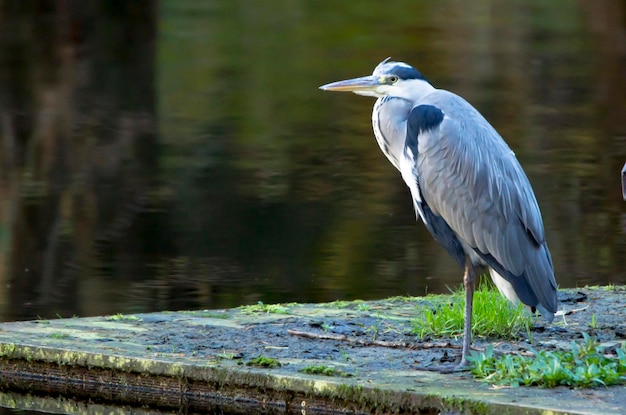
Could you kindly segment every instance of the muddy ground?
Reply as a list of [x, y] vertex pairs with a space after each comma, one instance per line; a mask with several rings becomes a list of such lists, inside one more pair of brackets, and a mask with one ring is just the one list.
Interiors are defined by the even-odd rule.
[[[284, 365], [292, 365], [295, 371], [314, 364], [333, 366], [346, 374], [361, 376], [375, 370], [426, 367], [460, 359], [462, 338], [417, 338], [411, 331], [411, 321], [415, 316], [415, 306], [422, 298], [396, 298], [364, 303], [360, 302], [334, 303], [313, 305], [295, 304], [275, 307], [196, 312], [190, 314], [223, 319], [224, 326], [198, 326], [197, 332], [179, 331], [174, 324], [171, 330], [150, 331], [143, 333], [138, 341], [149, 346], [151, 352], [156, 354], [178, 352], [225, 363], [248, 364], [251, 359], [261, 356], [275, 358]], [[524, 352], [531, 348], [538, 350], [570, 349], [572, 341], [582, 341], [584, 332], [609, 345], [626, 341], [626, 286], [609, 288], [587, 288], [564, 290], [559, 293], [560, 311], [551, 324], [538, 319], [531, 333], [520, 332], [518, 340], [487, 339], [474, 336], [473, 346], [479, 349], [491, 343], [498, 352], [509, 353]], [[142, 318], [163, 319], [164, 314], [146, 315]], [[225, 323], [230, 320], [236, 320], [237, 326]]]

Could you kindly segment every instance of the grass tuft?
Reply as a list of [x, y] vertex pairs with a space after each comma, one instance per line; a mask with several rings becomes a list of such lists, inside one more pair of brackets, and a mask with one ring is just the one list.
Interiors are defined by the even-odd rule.
[[352, 374], [345, 372], [335, 368], [323, 365], [314, 365], [312, 366], [307, 366], [299, 370], [299, 372], [308, 374], [328, 376], [343, 377], [349, 377], [353, 376]]
[[262, 356], [258, 356], [259, 357], [249, 360], [245, 365], [250, 366], [266, 368], [277, 368], [283, 365], [276, 359]]
[[121, 313], [117, 313], [119, 314], [110, 315], [105, 317], [105, 320], [110, 321], [137, 321], [140, 319], [139, 318], [133, 315], [125, 315]]
[[[484, 282], [474, 293], [474, 303], [472, 332], [474, 336], [503, 338], [504, 339], [513, 339], [518, 337], [521, 330], [529, 333], [532, 326], [532, 316], [524, 310], [523, 305], [514, 306], [495, 289]], [[418, 313], [416, 318], [412, 322], [412, 332], [420, 337], [431, 336], [448, 336], [452, 337], [462, 335], [464, 322], [464, 306], [465, 302], [464, 293], [462, 287], [447, 296], [432, 296], [430, 305], [419, 305], [417, 309]]]
[[615, 350], [616, 357], [611, 357], [605, 353], [605, 348], [595, 339], [583, 333], [584, 341], [581, 345], [572, 341], [571, 350], [550, 352], [546, 351], [533, 352], [534, 356], [507, 355], [496, 357], [491, 346], [483, 352], [472, 352], [468, 359], [472, 365], [471, 370], [475, 377], [494, 384], [514, 386], [537, 386], [546, 388], [560, 386], [579, 387], [606, 386], [620, 384], [626, 384], [626, 344], [622, 343], [621, 347]]
[[269, 313], [282, 314], [288, 314], [289, 310], [288, 306], [292, 306], [296, 303], [280, 304], [265, 304], [259, 300], [257, 304], [253, 305], [240, 306], [239, 309], [245, 314]]

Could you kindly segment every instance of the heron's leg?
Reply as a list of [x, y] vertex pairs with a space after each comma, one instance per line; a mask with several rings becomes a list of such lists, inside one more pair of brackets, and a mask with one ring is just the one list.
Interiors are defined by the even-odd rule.
[[464, 330], [462, 354], [462, 358], [459, 366], [464, 367], [470, 365], [466, 358], [468, 356], [471, 343], [472, 333], [472, 322], [473, 300], [475, 285], [475, 281], [476, 277], [474, 268], [469, 258], [466, 259], [464, 278], [463, 278], [465, 293], [464, 325]]

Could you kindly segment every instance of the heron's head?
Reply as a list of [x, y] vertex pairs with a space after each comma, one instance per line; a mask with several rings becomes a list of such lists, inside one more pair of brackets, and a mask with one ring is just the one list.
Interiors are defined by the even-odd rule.
[[410, 100], [414, 100], [424, 93], [424, 88], [432, 89], [432, 86], [420, 72], [406, 63], [390, 61], [388, 57], [374, 68], [372, 75], [358, 78], [335, 82], [321, 86], [320, 89], [331, 91], [343, 91], [352, 92], [359, 95], [378, 97], [391, 96]]

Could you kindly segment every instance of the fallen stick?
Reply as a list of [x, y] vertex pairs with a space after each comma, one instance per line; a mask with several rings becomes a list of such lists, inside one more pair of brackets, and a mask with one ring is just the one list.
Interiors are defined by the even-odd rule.
[[399, 342], [392, 342], [377, 340], [362, 340], [344, 335], [340, 335], [321, 333], [316, 333], [293, 330], [287, 330], [288, 334], [301, 337], [314, 339], [339, 341], [346, 342], [362, 346], [376, 346], [392, 348], [421, 349], [446, 348], [461, 349], [461, 345], [454, 345], [449, 342], [442, 342], [438, 343], [430, 342], [419, 343]]

